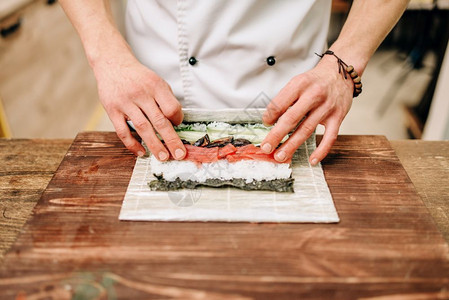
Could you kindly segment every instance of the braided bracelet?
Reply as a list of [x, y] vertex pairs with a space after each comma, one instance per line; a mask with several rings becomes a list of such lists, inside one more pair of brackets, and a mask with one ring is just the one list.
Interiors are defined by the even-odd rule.
[[314, 53], [321, 58], [325, 55], [332, 55], [337, 58], [338, 67], [339, 69], [339, 73], [343, 73], [345, 79], [347, 79], [347, 74], [349, 74], [353, 82], [354, 86], [353, 97], [357, 97], [362, 91], [362, 85], [361, 78], [355, 70], [353, 66], [352, 65], [348, 65], [336, 55], [333, 51], [329, 50], [327, 50], [327, 51], [320, 55], [321, 54]]

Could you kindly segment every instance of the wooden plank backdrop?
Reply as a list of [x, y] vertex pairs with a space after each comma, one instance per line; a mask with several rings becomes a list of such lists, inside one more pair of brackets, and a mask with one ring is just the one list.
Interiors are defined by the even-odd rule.
[[73, 140], [63, 139], [52, 140], [32, 139], [0, 139], [0, 208], [1, 212], [0, 217], [0, 264], [6, 251], [12, 245], [44, 190], [53, 176], [65, 154]]
[[340, 136], [331, 153], [323, 163], [324, 171], [341, 220], [340, 224], [279, 224], [124, 222], [117, 218], [135, 160], [113, 133], [97, 133], [78, 135], [38, 203], [22, 234], [7, 255], [0, 271], [0, 299], [53, 297], [59, 299], [77, 297], [104, 299], [119, 298], [146, 299], [157, 298], [249, 299], [318, 298], [345, 299], [396, 296], [429, 298], [449, 298], [449, 254], [447, 246], [387, 140], [378, 136]]
[[402, 163], [414, 185], [418, 194], [422, 199], [443, 235], [446, 241], [449, 242], [449, 183], [449, 141], [433, 141], [411, 140], [404, 140], [400, 141], [392, 141], [391, 144]]

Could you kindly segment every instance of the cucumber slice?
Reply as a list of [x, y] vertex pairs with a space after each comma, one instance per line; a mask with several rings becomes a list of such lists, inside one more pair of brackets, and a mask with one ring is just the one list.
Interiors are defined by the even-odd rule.
[[[192, 143], [203, 137], [207, 133], [211, 141], [228, 136], [232, 136], [235, 138], [241, 138], [249, 140], [252, 144], [260, 144], [265, 138], [273, 126], [266, 126], [262, 124], [230, 124], [222, 122], [212, 122], [208, 124], [202, 123], [186, 124], [182, 124], [175, 126], [175, 130], [180, 138], [188, 141]], [[285, 141], [288, 137], [287, 135], [281, 142]]]

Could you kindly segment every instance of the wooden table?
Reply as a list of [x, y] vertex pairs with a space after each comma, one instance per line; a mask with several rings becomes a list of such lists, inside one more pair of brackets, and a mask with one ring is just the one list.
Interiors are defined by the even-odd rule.
[[[35, 210], [22, 235], [6, 257], [0, 270], [0, 298], [27, 296], [69, 298], [74, 295], [80, 297], [115, 298], [196, 298], [217, 299], [234, 297], [242, 299], [304, 296], [310, 298], [350, 298], [396, 295], [416, 296], [420, 299], [449, 298], [449, 247], [435, 225], [449, 241], [449, 142], [395, 141], [391, 143], [421, 197], [417, 197], [388, 142], [378, 137], [358, 136], [341, 136], [322, 165], [342, 221], [339, 225], [319, 224], [259, 224], [119, 222], [117, 216], [134, 160], [113, 134], [88, 133], [83, 135], [72, 147]], [[3, 255], [16, 238], [70, 145], [70, 140], [4, 140], [0, 141], [0, 210], [0, 250]], [[391, 186], [397, 195], [378, 191], [379, 187]], [[348, 161], [360, 170], [351, 173], [346, 170]], [[378, 171], [367, 175], [371, 168]], [[63, 192], [69, 186], [71, 193]]]

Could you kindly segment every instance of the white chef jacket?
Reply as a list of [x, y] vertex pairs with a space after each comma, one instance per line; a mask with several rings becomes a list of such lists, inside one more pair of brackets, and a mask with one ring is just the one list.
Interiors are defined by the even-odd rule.
[[197, 107], [210, 109], [227, 108], [264, 107], [291, 78], [314, 67], [319, 59], [313, 52], [321, 52], [325, 49], [331, 9], [331, 0], [162, 0], [129, 0], [126, 15], [127, 39], [137, 58], [169, 83], [175, 95], [184, 107]]

